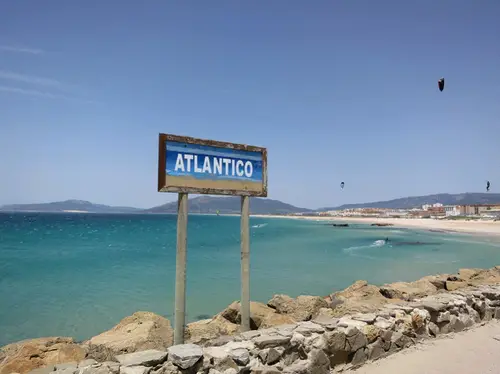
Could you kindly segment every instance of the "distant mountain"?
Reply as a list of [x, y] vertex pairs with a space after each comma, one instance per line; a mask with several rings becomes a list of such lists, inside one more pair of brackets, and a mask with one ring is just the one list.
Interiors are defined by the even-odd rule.
[[[228, 197], [201, 196], [189, 199], [189, 213], [216, 213], [218, 209], [221, 214], [236, 214], [241, 212], [241, 198], [232, 196]], [[303, 213], [312, 212], [312, 210], [298, 207], [275, 200], [264, 198], [250, 198], [250, 214], [276, 214]], [[156, 213], [177, 213], [177, 201], [149, 209], [145, 212]]]
[[143, 211], [141, 209], [126, 207], [118, 207], [99, 204], [94, 204], [88, 201], [76, 200], [68, 200], [64, 201], [47, 203], [23, 204], [4, 205], [0, 207], [0, 211], [24, 211], [47, 212], [79, 211], [82, 211], [94, 213], [130, 213]]
[[336, 207], [321, 208], [317, 211], [335, 210], [361, 208], [377, 208], [400, 209], [408, 209], [418, 207], [420, 207], [425, 204], [441, 203], [445, 205], [460, 205], [483, 204], [500, 204], [500, 193], [462, 193], [460, 194], [437, 194], [422, 196], [416, 196], [376, 202], [352, 204], [346, 204]]
[[[297, 207], [280, 201], [267, 198], [250, 198], [250, 214], [266, 214], [315, 213], [323, 211], [359, 208], [373, 208], [406, 209], [420, 207], [425, 204], [441, 203], [445, 205], [474, 204], [500, 204], [500, 193], [463, 193], [461, 194], [437, 194], [422, 196], [416, 196], [376, 202], [352, 204], [346, 204], [336, 207], [327, 207], [314, 210], [310, 209]], [[177, 213], [177, 201], [172, 202], [145, 210], [136, 208], [102, 205], [80, 200], [68, 200], [58, 202], [31, 204], [17, 204], [0, 206], [0, 211], [62, 212], [67, 211], [81, 211], [95, 213]], [[189, 213], [214, 213], [218, 211], [222, 214], [239, 214], [241, 207], [240, 198], [233, 196], [227, 197], [215, 196], [201, 196], [189, 199]]]

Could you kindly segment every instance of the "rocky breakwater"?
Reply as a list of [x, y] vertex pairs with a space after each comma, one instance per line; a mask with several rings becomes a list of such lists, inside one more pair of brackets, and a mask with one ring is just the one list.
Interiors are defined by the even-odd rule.
[[172, 374], [193, 373], [216, 374], [259, 373], [264, 374], [295, 373], [323, 373], [338, 372], [361, 365], [370, 360], [376, 360], [413, 345], [422, 340], [453, 332], [458, 332], [494, 318], [500, 319], [500, 285], [477, 287], [463, 291], [455, 291], [428, 296], [407, 303], [387, 305], [375, 313], [354, 314], [340, 318], [320, 316], [311, 321], [305, 321], [237, 334], [222, 344], [215, 341], [205, 346], [186, 344], [172, 346], [165, 350], [149, 350], [115, 356], [115, 362], [96, 363], [91, 361], [61, 365], [48, 369], [55, 374]]
[[[278, 325], [291, 324], [301, 321], [307, 321], [319, 315], [324, 311], [329, 309], [329, 303], [324, 297], [304, 295], [295, 298], [285, 295], [276, 295], [266, 304], [252, 301], [250, 304], [250, 324], [252, 330], [264, 329]], [[185, 339], [189, 342], [203, 345], [214, 340], [222, 341], [230, 339], [230, 337], [239, 331], [241, 318], [239, 302], [233, 302], [224, 310], [212, 318], [199, 321], [188, 324], [187, 326]]]
[[125, 318], [117, 325], [110, 330], [94, 337], [87, 341], [80, 343], [75, 342], [73, 338], [67, 337], [52, 337], [26, 340], [4, 346], [0, 350], [0, 374], [18, 373], [23, 374], [30, 372], [37, 373], [43, 373], [63, 368], [66, 363], [71, 362], [75, 364], [79, 362], [80, 366], [92, 362], [116, 361], [116, 356], [120, 354], [151, 349], [166, 349], [173, 344], [173, 332], [169, 320], [150, 312], [137, 312]]
[[346, 289], [324, 298], [312, 296], [289, 297], [285, 295], [277, 295], [266, 304], [251, 302], [251, 323], [253, 331], [238, 333], [238, 324], [241, 319], [237, 301], [211, 319], [188, 324], [186, 334], [187, 344], [172, 346], [172, 330], [167, 319], [154, 314], [141, 312], [122, 320], [118, 326], [81, 344], [77, 344], [70, 339], [56, 338], [38, 339], [9, 345], [0, 350], [0, 374], [31, 372], [35, 374], [109, 374], [129, 373], [140, 374], [200, 373], [210, 374], [227, 373], [324, 373], [340, 371], [386, 356], [424, 340], [444, 334], [461, 331], [494, 318], [500, 319], [500, 267], [489, 269], [461, 269], [458, 274], [425, 277], [415, 282], [399, 282], [378, 287], [359, 281]]

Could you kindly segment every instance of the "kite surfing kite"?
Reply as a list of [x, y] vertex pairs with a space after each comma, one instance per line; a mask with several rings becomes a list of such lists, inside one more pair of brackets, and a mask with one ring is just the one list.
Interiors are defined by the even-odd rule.
[[438, 81], [438, 87], [441, 92], [442, 92], [444, 88], [445, 82], [444, 78], [440, 78]]
[[344, 187], [344, 184], [346, 184], [342, 181], [340, 185], [341, 189], [345, 188]]
[[490, 181], [487, 181], [486, 186], [486, 191], [488, 192], [490, 188]]

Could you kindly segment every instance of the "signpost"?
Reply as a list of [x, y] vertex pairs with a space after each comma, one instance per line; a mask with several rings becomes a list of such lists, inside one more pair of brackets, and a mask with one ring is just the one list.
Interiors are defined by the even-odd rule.
[[175, 302], [175, 313], [174, 344], [182, 344], [184, 340], [185, 315], [187, 231], [188, 205], [188, 193], [205, 194], [230, 195], [241, 196], [241, 300], [240, 304], [241, 320], [241, 331], [250, 331], [250, 298], [249, 275], [249, 197], [254, 196], [267, 197], [267, 149], [259, 147], [165, 134], [159, 134], [158, 192], [178, 192], [178, 202]]

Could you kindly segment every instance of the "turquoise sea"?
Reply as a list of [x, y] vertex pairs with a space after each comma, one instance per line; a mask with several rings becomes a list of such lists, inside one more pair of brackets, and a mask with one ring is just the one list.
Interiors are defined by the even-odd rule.
[[[43, 336], [70, 336], [83, 340], [111, 328], [123, 318], [139, 310], [156, 312], [173, 320], [176, 234], [176, 215], [140, 215], [0, 213], [0, 346], [18, 340]], [[285, 219], [251, 218], [251, 299], [265, 302], [277, 293], [325, 295], [348, 286], [360, 278], [375, 284], [400, 280], [409, 281], [430, 274], [455, 271], [462, 267], [491, 267], [500, 263], [500, 244], [497, 239], [473, 236], [354, 224], [347, 228], [327, 226], [325, 222]], [[220, 311], [240, 296], [240, 270], [239, 217], [190, 215], [188, 230], [187, 309], [189, 321], [208, 317]]]

